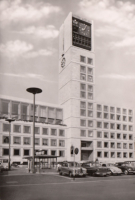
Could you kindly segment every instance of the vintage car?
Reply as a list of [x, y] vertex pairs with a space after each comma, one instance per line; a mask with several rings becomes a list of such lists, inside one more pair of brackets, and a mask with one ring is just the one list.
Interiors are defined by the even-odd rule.
[[75, 163], [73, 162], [63, 162], [60, 169], [59, 174], [62, 175], [69, 175], [70, 177], [75, 176], [84, 176], [84, 178], [87, 174], [87, 170], [85, 168], [81, 167], [80, 168], [80, 164], [76, 162]]
[[58, 162], [57, 163], [57, 171], [59, 172], [63, 163], [68, 161], [60, 161]]
[[116, 164], [110, 163], [101, 163], [102, 168], [103, 167], [108, 167], [106, 168], [110, 169], [111, 173], [111, 175], [121, 175], [122, 174], [122, 170], [119, 168], [114, 165]]
[[87, 162], [88, 163], [83, 163], [82, 166], [83, 167], [87, 169], [87, 173], [90, 175], [95, 176], [110, 176], [111, 174], [111, 172], [109, 168], [105, 167], [101, 167], [99, 163]]
[[114, 165], [119, 168], [120, 168], [125, 175], [131, 174], [135, 174], [135, 169], [128, 164], [130, 163], [123, 162], [119, 162]]

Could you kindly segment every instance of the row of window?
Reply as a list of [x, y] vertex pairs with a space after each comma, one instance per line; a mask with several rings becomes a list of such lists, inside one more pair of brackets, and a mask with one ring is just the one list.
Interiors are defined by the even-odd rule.
[[[55, 155], [56, 157], [57, 153], [58, 153], [60, 157], [64, 157], [65, 155], [65, 151], [63, 150], [59, 150], [58, 152], [55, 150], [51, 150], [51, 155]], [[13, 156], [21, 156], [21, 150], [19, 149], [13, 149]], [[23, 149], [23, 156], [30, 156], [30, 149]], [[2, 151], [3, 151], [3, 156], [8, 156], [9, 154], [9, 149], [4, 148]], [[48, 155], [48, 150], [44, 150], [44, 155]]]
[[[13, 132], [17, 133], [21, 133], [21, 125], [13, 125]], [[23, 126], [23, 133], [29, 133], [30, 135], [31, 131], [31, 126]], [[9, 132], [9, 124], [3, 124], [3, 132]], [[49, 135], [49, 129], [47, 128], [42, 128], [42, 134], [45, 135]], [[57, 136], [57, 129], [51, 129], [50, 132], [51, 135], [56, 136]], [[35, 134], [40, 134], [40, 127], [35, 127]], [[59, 136], [65, 136], [65, 131], [63, 130], [59, 130]]]
[[108, 115], [110, 114], [108, 113], [97, 112], [97, 118], [102, 118], [107, 119], [111, 118], [109, 119], [114, 120], [122, 121], [120, 120], [127, 121], [128, 119], [129, 122], [133, 122], [133, 117], [129, 116], [130, 117], [118, 115], [117, 113], [117, 115], [113, 114]]
[[[80, 130], [80, 136], [82, 137], [86, 137], [86, 133], [87, 131], [85, 130]], [[87, 135], [89, 137], [93, 137], [93, 131], [89, 130], [88, 131]]]
[[[26, 145], [31, 145], [31, 138], [27, 137], [24, 137], [23, 140], [23, 144]], [[21, 144], [21, 137], [13, 137], [13, 144]], [[49, 146], [49, 139], [46, 139], [42, 138], [42, 145], [45, 146]], [[53, 146], [57, 146], [57, 140], [55, 139], [50, 139], [50, 145]], [[5, 144], [9, 144], [9, 137], [7, 136], [3, 136], [3, 143]], [[58, 143], [59, 147], [65, 147], [65, 140], [59, 140]], [[35, 145], [40, 145], [40, 138], [35, 138]]]
[[[21, 118], [22, 120], [24, 115], [25, 118], [28, 114], [28, 112], [30, 116], [33, 116], [33, 105], [21, 102], [13, 101], [12, 101], [1, 99], [1, 110], [0, 110], [2, 114], [6, 114], [10, 113], [11, 115], [15, 115], [19, 116], [20, 114]], [[51, 118], [62, 119], [63, 114], [63, 110], [59, 108], [54, 108], [46, 106], [36, 105], [35, 106], [35, 116]], [[11, 109], [11, 114], [10, 111], [10, 107]]]
[[101, 123], [103, 122], [97, 122], [97, 128], [102, 128], [102, 127], [106, 129], [110, 129], [108, 128], [113, 129], [120, 130], [129, 131], [133, 131], [133, 126], [131, 125], [127, 126], [129, 125], [126, 125], [122, 124], [124, 125], [112, 123], [106, 122]]
[[80, 98], [87, 98], [92, 100], [93, 98], [93, 86], [91, 85], [87, 85], [87, 91], [89, 92], [86, 92], [86, 84], [80, 83]]
[[[132, 125], [126, 126], [128, 125], [114, 124], [116, 123], [103, 122], [99, 122], [98, 120], [97, 124], [97, 128], [101, 128], [110, 129], [108, 128], [113, 129], [120, 130], [129, 131], [133, 131], [133, 127]], [[84, 126], [84, 127], [88, 126], [89, 127], [93, 127], [93, 125], [94, 125], [92, 120], [90, 120], [80, 119], [80, 126]], [[81, 115], [85, 116], [84, 115], [86, 114], [85, 110], [82, 110], [81, 108]], [[88, 111], [88, 115], [89, 117], [92, 116], [92, 111]]]
[[128, 143], [130, 144], [124, 143], [117, 143], [117, 144], [116, 146], [115, 142], [110, 142], [110, 147], [109, 146], [109, 142], [104, 142], [102, 143], [101, 141], [97, 141], [97, 148], [115, 148], [121, 149], [123, 146], [123, 149], [129, 149], [127, 148], [132, 149], [133, 149], [133, 143]]
[[[106, 112], [109, 112], [110, 109], [110, 113], [111, 112], [115, 113], [115, 107], [110, 106], [110, 107], [105, 105], [103, 106], [99, 104], [97, 104], [97, 110], [102, 111], [102, 110]], [[116, 113], [117, 113], [121, 114], [119, 113], [126, 114], [128, 113], [128, 115], [133, 115], [133, 111], [129, 109], [129, 110], [126, 109], [116, 108]]]
[[116, 133], [110, 133], [110, 136], [108, 132], [104, 132], [104, 133], [98, 131], [97, 134], [97, 138], [103, 138], [101, 137], [106, 138], [117, 139], [121, 139], [128, 140], [126, 139], [133, 140], [133, 135], [129, 134], [130, 135], [119, 133], [114, 134]]
[[[128, 158], [129, 155], [129, 158], [133, 158], [133, 153], [129, 153], [125, 152], [121, 153], [123, 152], [110, 152], [110, 158], [122, 158], [122, 154], [123, 156], [123, 158]], [[104, 152], [98, 151], [97, 154], [98, 159], [99, 158], [104, 158], [102, 157], [106, 158], [109, 158], [109, 152]]]
[[81, 55], [80, 58], [80, 62], [86, 63], [87, 61], [87, 64], [93, 65], [93, 59], [88, 57], [86, 59], [86, 57]]
[[81, 64], [80, 69], [80, 80], [86, 81], [87, 80], [89, 82], [93, 82], [93, 69], [89, 67], [83, 66]]

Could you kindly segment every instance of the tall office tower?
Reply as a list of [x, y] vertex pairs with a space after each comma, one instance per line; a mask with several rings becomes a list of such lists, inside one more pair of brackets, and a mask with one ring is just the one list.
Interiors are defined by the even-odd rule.
[[93, 33], [94, 27], [92, 21], [85, 20], [80, 18], [76, 16], [71, 13], [70, 12], [68, 16], [62, 25], [60, 29], [59, 44], [59, 103], [63, 106], [64, 110], [64, 122], [67, 126], [67, 160], [73, 160], [73, 156], [71, 153], [71, 147], [73, 144], [74, 148], [79, 148], [79, 153], [75, 157], [76, 161], [85, 160], [95, 160], [96, 156], [94, 153], [94, 141], [95, 123], [93, 111], [95, 106], [94, 99], [94, 92], [95, 82], [94, 78], [95, 70], [94, 40]]

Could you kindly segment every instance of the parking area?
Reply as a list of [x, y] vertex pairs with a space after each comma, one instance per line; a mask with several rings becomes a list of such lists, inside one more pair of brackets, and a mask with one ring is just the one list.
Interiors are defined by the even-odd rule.
[[74, 180], [68, 176], [61, 176], [57, 173], [48, 173], [44, 174], [29, 174], [23, 175], [25, 174], [15, 175], [0, 175], [0, 199], [8, 200], [10, 195], [10, 200], [49, 200], [54, 200], [52, 199], [59, 200], [63, 199], [66, 200], [83, 200], [91, 199], [94, 200], [110, 200], [114, 199], [121, 200], [135, 200], [135, 175], [127, 175], [103, 177], [94, 177], [90, 176], [82, 177], [76, 177]]

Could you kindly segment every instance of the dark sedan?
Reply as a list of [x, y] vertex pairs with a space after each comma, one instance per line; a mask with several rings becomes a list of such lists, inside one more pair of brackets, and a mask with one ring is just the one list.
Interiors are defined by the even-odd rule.
[[111, 174], [110, 168], [109, 170], [107, 167], [100, 167], [100, 165], [99, 164], [95, 164], [90, 162], [91, 163], [84, 163], [83, 162], [82, 167], [87, 169], [87, 174], [88, 174], [92, 176], [110, 176]]
[[116, 167], [120, 168], [125, 175], [131, 174], [135, 174], [135, 169], [132, 167], [127, 163], [123, 162], [118, 162], [120, 163], [116, 163]]

